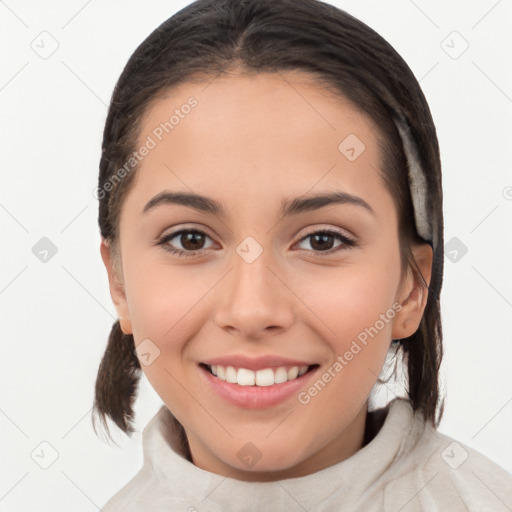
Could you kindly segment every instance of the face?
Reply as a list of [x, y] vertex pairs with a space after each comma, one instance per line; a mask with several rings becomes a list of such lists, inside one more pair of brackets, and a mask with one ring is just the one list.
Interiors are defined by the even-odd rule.
[[[194, 463], [205, 470], [245, 480], [292, 477], [306, 475], [349, 457], [362, 447], [368, 397], [382, 367], [392, 338], [406, 338], [417, 329], [427, 298], [408, 273], [402, 280], [397, 212], [379, 171], [378, 133], [371, 120], [353, 108], [343, 97], [329, 95], [297, 72], [248, 76], [237, 74], [219, 77], [208, 84], [182, 84], [155, 101], [145, 114], [137, 147], [147, 146], [135, 179], [122, 205], [119, 223], [120, 272], [114, 273], [110, 249], [102, 242], [101, 252], [109, 274], [111, 291], [124, 332], [133, 334], [144, 373], [160, 397], [184, 427]], [[429, 254], [418, 250], [418, 261], [428, 281]]]

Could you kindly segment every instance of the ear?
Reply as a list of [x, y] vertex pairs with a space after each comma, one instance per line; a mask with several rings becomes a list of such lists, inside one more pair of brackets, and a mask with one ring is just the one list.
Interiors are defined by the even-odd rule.
[[126, 298], [122, 274], [120, 267], [120, 262], [115, 262], [110, 245], [102, 236], [100, 247], [100, 251], [102, 259], [107, 271], [109, 282], [110, 293], [118, 315], [121, 328], [124, 334], [133, 334], [128, 306]]
[[[428, 293], [428, 288], [420, 281], [415, 276], [410, 267], [400, 289], [397, 299], [401, 306], [401, 308], [395, 317], [393, 325], [392, 334], [392, 339], [401, 339], [409, 337], [416, 332], [419, 326], [427, 303]], [[432, 247], [428, 244], [422, 244], [413, 246], [412, 250], [415, 261], [427, 285], [430, 285], [432, 267], [433, 255]]]

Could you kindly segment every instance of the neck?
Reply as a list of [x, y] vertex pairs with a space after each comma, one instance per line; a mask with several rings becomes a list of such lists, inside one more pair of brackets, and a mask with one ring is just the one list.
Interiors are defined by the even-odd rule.
[[[305, 476], [334, 465], [350, 457], [359, 451], [377, 432], [375, 422], [367, 420], [367, 402], [365, 402], [353, 421], [333, 440], [309, 457], [299, 463], [288, 468], [274, 471], [252, 471], [242, 470], [227, 464], [218, 458], [204, 445], [189, 432], [187, 436], [191, 455], [191, 461], [199, 468], [227, 477], [249, 482], [265, 482]], [[368, 426], [372, 427], [369, 433]]]

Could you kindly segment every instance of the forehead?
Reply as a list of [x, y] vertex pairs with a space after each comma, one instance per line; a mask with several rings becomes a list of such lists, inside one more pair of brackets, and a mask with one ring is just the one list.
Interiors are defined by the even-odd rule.
[[[339, 136], [351, 128], [358, 131], [363, 136], [368, 133], [377, 132], [374, 122], [341, 94], [325, 88], [310, 75], [296, 71], [286, 71], [273, 73], [247, 74], [232, 72], [180, 84], [157, 95], [146, 109], [141, 124], [140, 139], [154, 131], [163, 123], [170, 122], [173, 136], [185, 131], [187, 127], [176, 130], [185, 118], [192, 118], [194, 132], [200, 137], [206, 131], [209, 136], [220, 135], [234, 135], [237, 128], [243, 128], [246, 134], [272, 135], [277, 132], [282, 139], [306, 133], [321, 132]], [[187, 105], [194, 101], [193, 109]], [[164, 129], [163, 137], [168, 134]]]
[[322, 88], [308, 75], [295, 72], [280, 72], [251, 75], [235, 73], [212, 77], [207, 81], [183, 83], [166, 91], [153, 100], [142, 118], [137, 147], [152, 146], [141, 160], [136, 179], [140, 193], [146, 197], [167, 188], [201, 191], [208, 195], [217, 195], [221, 200], [234, 191], [248, 197], [248, 193], [303, 194], [318, 186], [324, 189], [332, 187], [361, 195], [372, 184], [383, 189], [379, 173], [378, 131], [367, 115], [359, 111], [344, 97]]

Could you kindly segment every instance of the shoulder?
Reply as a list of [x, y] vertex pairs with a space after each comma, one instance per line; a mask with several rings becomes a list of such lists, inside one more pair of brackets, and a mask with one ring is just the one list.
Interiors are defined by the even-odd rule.
[[150, 480], [151, 476], [147, 471], [145, 467], [142, 467], [135, 476], [124, 485], [121, 489], [117, 491], [101, 509], [104, 512], [129, 512], [137, 510], [137, 503], [142, 489], [146, 488]]
[[[188, 509], [184, 506], [188, 503], [196, 503], [196, 500], [192, 500], [186, 493], [179, 493], [175, 495], [169, 492], [169, 488], [164, 488], [149, 468], [144, 467], [116, 493], [108, 501], [101, 509], [102, 512], [160, 512], [166, 510], [177, 510], [178, 506], [185, 511]], [[171, 481], [168, 485], [172, 485]]]
[[[187, 510], [186, 504], [191, 508], [197, 504], [195, 497], [189, 493], [190, 481], [186, 479], [190, 474], [191, 467], [196, 468], [186, 458], [186, 448], [183, 444], [182, 433], [176, 426], [176, 420], [165, 406], [162, 406], [144, 428], [142, 439], [144, 460], [142, 468], [119, 490], [113, 495], [101, 509], [104, 512], [158, 512], [165, 510]], [[198, 503], [197, 510], [203, 510]]]
[[512, 475], [480, 452], [442, 433], [420, 420], [418, 415], [414, 415], [413, 424], [404, 441], [393, 465], [395, 469], [390, 472], [392, 476], [385, 488], [384, 501], [386, 505], [385, 510], [393, 510], [397, 507], [404, 512], [415, 510], [474, 510], [499, 512], [512, 510]]

